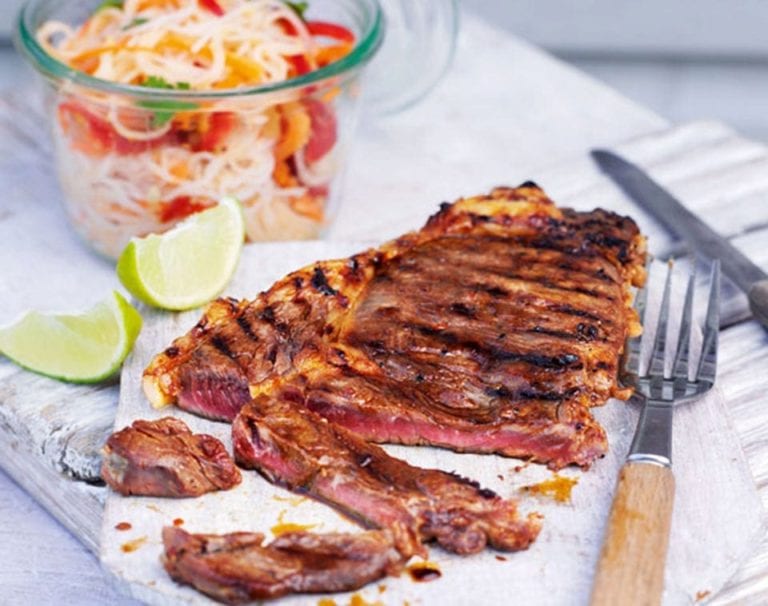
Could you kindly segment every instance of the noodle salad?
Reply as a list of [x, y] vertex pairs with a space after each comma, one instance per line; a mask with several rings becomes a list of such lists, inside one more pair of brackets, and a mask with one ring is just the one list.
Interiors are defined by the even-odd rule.
[[348, 55], [355, 45], [355, 34], [340, 24], [305, 19], [306, 3], [277, 0], [104, 0], [77, 28], [60, 21], [46, 21], [37, 31], [37, 40], [52, 57], [71, 68], [102, 80], [133, 86], [132, 90], [171, 91], [175, 94], [134, 96], [63, 87], [57, 96], [54, 134], [59, 172], [71, 218], [77, 231], [101, 252], [115, 258], [131, 237], [164, 231], [188, 215], [213, 205], [224, 195], [233, 195], [243, 203], [249, 240], [302, 239], [316, 236], [326, 221], [330, 185], [338, 170], [337, 145], [339, 137], [336, 104], [342, 85], [332, 81], [303, 88], [287, 88], [274, 93], [234, 96], [230, 101], [195, 97], [194, 93], [241, 89], [281, 82], [315, 71]]

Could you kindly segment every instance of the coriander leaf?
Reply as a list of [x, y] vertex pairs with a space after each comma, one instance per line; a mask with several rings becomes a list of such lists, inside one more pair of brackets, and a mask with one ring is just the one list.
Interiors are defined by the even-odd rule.
[[97, 7], [94, 12], [95, 13], [108, 8], [112, 8], [123, 9], [123, 0], [103, 0]]
[[[174, 100], [147, 100], [137, 102], [137, 106], [154, 111], [152, 119], [152, 128], [159, 128], [165, 125], [172, 120], [176, 112], [197, 109], [198, 105], [194, 103]], [[149, 75], [140, 86], [150, 88], [168, 90], [190, 90], [192, 86], [187, 82], [178, 82], [174, 85], [168, 82], [161, 76]]]
[[123, 30], [127, 30], [144, 24], [148, 22], [150, 20], [146, 18], [135, 18], [127, 25], [122, 28]]
[[172, 89], [175, 87], [166, 81], [163, 77], [158, 76], [150, 75], [140, 85], [148, 88], [163, 89]]
[[146, 100], [137, 102], [138, 106], [153, 111], [152, 124], [152, 128], [159, 128], [166, 125], [174, 116], [178, 111], [187, 111], [197, 109], [198, 105], [194, 103], [171, 100]]
[[290, 8], [297, 14], [300, 19], [304, 20], [304, 14], [308, 8], [309, 4], [308, 2], [304, 1], [297, 2], [285, 0], [285, 4]]

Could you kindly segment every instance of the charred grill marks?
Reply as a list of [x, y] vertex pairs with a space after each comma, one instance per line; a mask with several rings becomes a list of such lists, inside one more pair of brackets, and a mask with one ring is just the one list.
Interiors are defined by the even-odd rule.
[[[557, 209], [532, 182], [517, 189], [497, 188], [488, 195], [443, 205], [423, 229], [347, 259], [319, 262], [294, 272], [247, 304], [223, 299], [211, 306], [197, 326], [155, 359], [144, 375], [148, 394], [156, 405], [176, 400], [182, 408], [214, 419], [234, 420], [232, 438], [237, 459], [274, 482], [334, 506], [366, 526], [384, 529], [365, 536], [298, 534], [264, 545], [261, 535], [189, 535], [166, 531], [166, 566], [173, 577], [231, 602], [292, 592], [349, 588], [381, 575], [414, 554], [424, 553], [421, 542], [434, 540], [450, 551], [467, 555], [490, 545], [504, 550], [525, 549], [540, 530], [536, 515], [520, 518], [513, 503], [456, 474], [415, 468], [386, 454], [372, 442], [437, 445], [465, 452], [490, 452], [545, 462], [555, 470], [572, 463], [587, 467], [608, 449], [605, 433], [588, 409], [614, 395], [629, 396], [615, 381], [619, 355], [628, 331], [636, 329], [634, 317], [625, 307], [629, 284], [643, 284], [644, 242], [632, 221], [601, 210], [588, 213]], [[368, 561], [355, 557], [364, 542]], [[289, 560], [298, 568], [282, 577]]]
[[595, 298], [600, 298], [612, 301], [615, 299], [610, 296], [593, 289], [571, 286], [571, 287], [558, 284], [548, 277], [537, 277], [523, 274], [523, 273], [509, 271], [501, 272], [486, 268], [481, 268], [476, 271], [497, 276], [504, 279], [537, 284], [549, 289], [564, 292], [576, 293]]
[[580, 317], [588, 319], [598, 323], [608, 324], [612, 323], [608, 319], [591, 312], [581, 309], [579, 309], [571, 305], [559, 303], [557, 304], [549, 304], [547, 307], [553, 311], [555, 311], [566, 314]]
[[441, 344], [449, 345], [451, 348], [471, 352], [489, 361], [497, 360], [502, 361], [523, 362], [541, 368], [551, 370], [575, 369], [583, 367], [578, 355], [571, 353], [550, 356], [528, 352], [518, 352], [507, 350], [488, 344], [477, 341], [461, 338], [453, 333], [430, 326], [411, 324], [404, 327], [416, 331], [423, 335], [431, 337]]
[[[224, 384], [226, 417], [247, 392], [245, 381], [276, 386], [301, 378], [301, 391], [331, 384], [343, 397], [330, 394], [315, 406], [371, 439], [404, 443], [433, 443], [465, 451], [480, 450], [519, 454], [527, 449], [556, 468], [573, 461], [586, 465], [606, 448], [599, 426], [590, 418], [586, 406], [599, 404], [620, 390], [613, 377], [628, 327], [635, 321], [623, 307], [629, 283], [642, 281], [643, 241], [632, 221], [599, 210], [588, 213], [557, 210], [538, 188], [499, 188], [488, 195], [443, 206], [423, 230], [344, 260], [315, 263], [288, 276], [247, 306], [224, 301], [216, 313], [205, 317], [185, 339], [169, 348], [158, 367], [147, 372], [174, 381], [168, 400], [193, 401], [195, 411], [215, 411]], [[535, 431], [553, 431], [577, 418], [595, 436], [594, 441], [534, 447], [532, 418], [542, 422]], [[558, 417], [552, 413], [558, 404], [584, 408], [583, 414]], [[486, 444], [470, 435], [490, 423], [496, 425]], [[366, 419], [379, 410], [387, 411], [370, 425]]]
[[454, 303], [450, 305], [450, 311], [455, 314], [463, 316], [469, 318], [474, 318], [476, 315], [476, 311], [474, 308], [467, 305], [463, 303], [459, 302], [460, 303]]
[[321, 267], [316, 266], [313, 272], [311, 283], [313, 287], [325, 296], [332, 296], [338, 294], [338, 291], [332, 288], [327, 281], [326, 276]]
[[486, 388], [485, 393], [490, 397], [495, 397], [517, 401], [524, 400], [540, 400], [550, 402], [559, 402], [571, 399], [582, 390], [576, 387], [563, 392], [551, 391], [540, 391], [529, 389], [525, 389], [514, 391], [503, 386], [493, 388], [492, 387]]
[[550, 336], [564, 340], [588, 342], [593, 341], [597, 338], [599, 331], [596, 326], [589, 324], [579, 323], [576, 328], [576, 332], [574, 333], [558, 330], [547, 329], [540, 326], [536, 326], [529, 330], [530, 333]]
[[234, 358], [236, 357], [231, 350], [227, 342], [222, 335], [218, 334], [214, 334], [211, 339], [211, 344], [219, 351], [226, 356], [230, 358]]
[[251, 327], [250, 323], [243, 313], [236, 317], [237, 324], [241, 329], [247, 338], [254, 342], [258, 342], [258, 337], [253, 331]]

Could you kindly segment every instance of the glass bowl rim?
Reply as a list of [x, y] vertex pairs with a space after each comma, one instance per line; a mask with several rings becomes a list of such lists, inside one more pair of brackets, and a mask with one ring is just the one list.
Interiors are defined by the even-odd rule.
[[360, 4], [367, 4], [371, 13], [368, 17], [367, 29], [363, 32], [350, 53], [341, 59], [304, 75], [277, 82], [248, 87], [202, 91], [196, 90], [158, 89], [114, 82], [97, 78], [69, 66], [50, 55], [37, 40], [31, 21], [33, 9], [50, 0], [27, 0], [18, 13], [14, 34], [16, 45], [25, 57], [39, 73], [55, 80], [65, 80], [84, 87], [108, 93], [145, 98], [171, 98], [189, 100], [210, 100], [238, 98], [304, 87], [334, 76], [339, 76], [362, 66], [369, 61], [381, 45], [384, 35], [384, 18], [379, 0], [356, 0]]

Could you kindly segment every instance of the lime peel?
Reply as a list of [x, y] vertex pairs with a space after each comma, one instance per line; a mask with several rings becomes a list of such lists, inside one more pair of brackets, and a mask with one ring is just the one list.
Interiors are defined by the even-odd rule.
[[23, 368], [60, 380], [76, 383], [94, 383], [102, 381], [115, 375], [133, 346], [142, 326], [142, 319], [138, 311], [128, 303], [116, 290], [110, 297], [81, 314], [73, 315], [42, 314], [36, 311], [28, 312], [17, 322], [0, 330], [0, 350], [4, 355]]
[[120, 256], [117, 266], [118, 277], [127, 290], [140, 301], [152, 306], [170, 310], [184, 310], [194, 308], [208, 302], [222, 292], [229, 282], [237, 266], [245, 237], [245, 226], [241, 206], [234, 198], [225, 197], [216, 206], [190, 216], [164, 234], [133, 238]]

